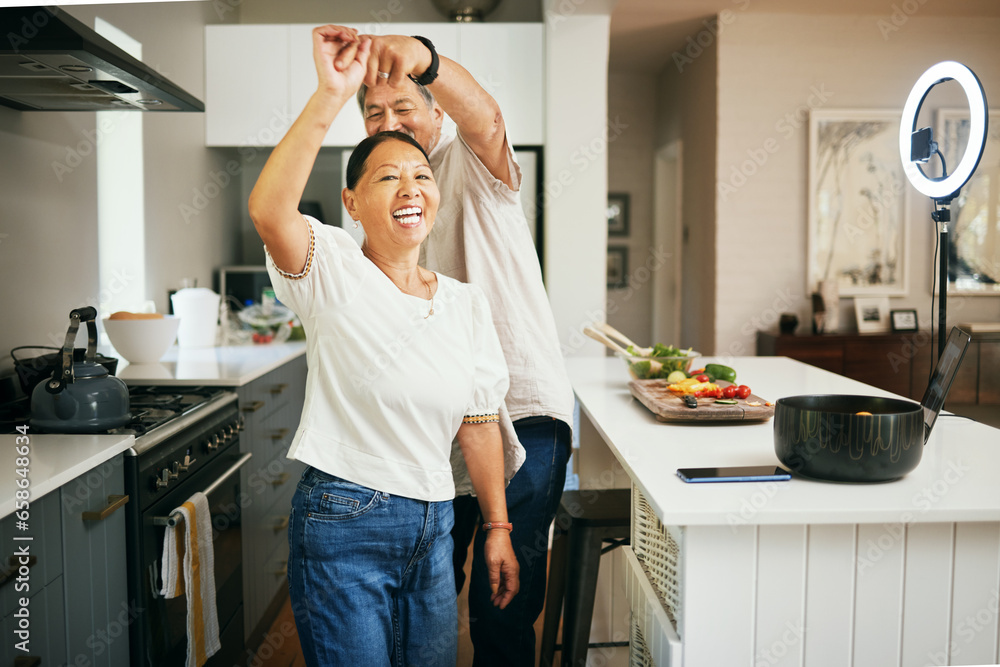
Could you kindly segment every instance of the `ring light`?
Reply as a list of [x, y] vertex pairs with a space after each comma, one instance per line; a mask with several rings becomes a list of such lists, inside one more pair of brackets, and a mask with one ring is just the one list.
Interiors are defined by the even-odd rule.
[[[944, 61], [931, 67], [919, 77], [912, 89], [903, 108], [899, 138], [900, 156], [905, 174], [912, 185], [921, 193], [936, 200], [949, 199], [957, 193], [971, 177], [978, 165], [984, 150], [988, 119], [985, 93], [979, 80], [969, 68], [955, 61]], [[922, 103], [933, 86], [952, 79], [961, 85], [968, 100], [970, 111], [970, 133], [965, 153], [953, 172], [938, 179], [926, 176], [917, 162], [911, 160], [912, 135], [916, 129], [917, 119]]]

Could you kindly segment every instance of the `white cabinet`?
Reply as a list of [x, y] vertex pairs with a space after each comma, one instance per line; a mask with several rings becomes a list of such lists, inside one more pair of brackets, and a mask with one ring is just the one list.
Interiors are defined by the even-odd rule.
[[[312, 24], [282, 25], [226, 25], [206, 27], [206, 146], [276, 145], [315, 91], [317, 80], [312, 57]], [[541, 24], [504, 24], [392, 23], [383, 27], [394, 34], [420, 35], [430, 39], [438, 52], [464, 65], [499, 103], [505, 117], [512, 143], [527, 145], [543, 144], [543, 30]], [[365, 136], [361, 112], [353, 100], [343, 108], [324, 139], [325, 146], [353, 146]], [[455, 124], [446, 118], [444, 133], [452, 132]], [[362, 31], [372, 29], [372, 25], [346, 25]]]
[[519, 145], [542, 145], [544, 141], [544, 57], [542, 24], [528, 23], [497, 24], [482, 23], [461, 25], [459, 32], [459, 64], [466, 68], [498, 103], [503, 114], [511, 143]]
[[206, 146], [275, 146], [295, 119], [289, 104], [289, 55], [287, 26], [259, 25], [220, 25], [206, 27]]

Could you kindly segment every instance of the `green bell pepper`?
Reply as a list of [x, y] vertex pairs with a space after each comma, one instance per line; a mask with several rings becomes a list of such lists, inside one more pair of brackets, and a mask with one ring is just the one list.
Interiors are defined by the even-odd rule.
[[730, 367], [719, 364], [707, 364], [704, 370], [705, 374], [709, 376], [710, 380], [714, 382], [718, 380], [723, 380], [734, 384], [736, 380], [736, 371]]

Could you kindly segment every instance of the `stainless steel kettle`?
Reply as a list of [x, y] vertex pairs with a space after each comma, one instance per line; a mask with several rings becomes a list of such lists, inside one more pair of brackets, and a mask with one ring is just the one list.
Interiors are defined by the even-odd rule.
[[[95, 361], [97, 342], [96, 309], [90, 306], [73, 310], [70, 314], [70, 324], [61, 353], [62, 362], [49, 380], [41, 382], [32, 390], [30, 426], [49, 433], [98, 433], [123, 426], [130, 421], [128, 388], [122, 380], [109, 374], [107, 369]], [[81, 322], [86, 322], [88, 331], [88, 345], [84, 362], [74, 362], [73, 353], [76, 336]]]

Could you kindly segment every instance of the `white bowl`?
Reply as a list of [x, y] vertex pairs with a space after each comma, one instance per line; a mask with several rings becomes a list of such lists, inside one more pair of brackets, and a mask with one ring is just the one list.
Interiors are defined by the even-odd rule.
[[161, 319], [104, 319], [104, 328], [109, 340], [119, 355], [134, 364], [155, 363], [159, 361], [176, 339], [181, 318], [173, 315], [166, 315]]

